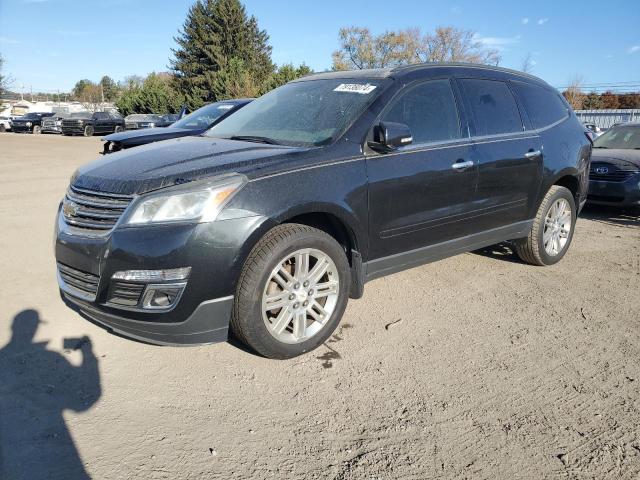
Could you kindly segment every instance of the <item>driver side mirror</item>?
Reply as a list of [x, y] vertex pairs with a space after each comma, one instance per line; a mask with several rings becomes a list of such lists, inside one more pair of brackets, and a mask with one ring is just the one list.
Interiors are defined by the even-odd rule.
[[393, 151], [402, 146], [411, 144], [413, 140], [411, 132], [409, 128], [406, 124], [394, 122], [381, 122], [376, 126], [374, 128], [374, 141], [368, 143], [369, 147], [376, 151], [383, 152], [388, 152]]

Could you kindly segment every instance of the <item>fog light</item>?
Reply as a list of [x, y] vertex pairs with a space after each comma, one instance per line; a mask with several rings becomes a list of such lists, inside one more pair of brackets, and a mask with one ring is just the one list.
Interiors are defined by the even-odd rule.
[[175, 283], [177, 284], [157, 285], [148, 285], [145, 291], [142, 302], [142, 307], [145, 309], [167, 309], [176, 305], [185, 287], [186, 283]]
[[159, 270], [134, 270], [120, 271], [113, 274], [112, 279], [143, 282], [158, 282], [167, 281], [184, 280], [188, 278], [192, 267], [184, 267], [182, 268]]

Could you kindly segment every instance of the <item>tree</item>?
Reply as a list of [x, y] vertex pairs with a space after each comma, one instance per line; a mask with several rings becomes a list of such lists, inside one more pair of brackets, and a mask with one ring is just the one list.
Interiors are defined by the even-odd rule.
[[141, 82], [131, 82], [129, 88], [124, 89], [119, 97], [116, 101], [116, 106], [122, 115], [128, 115], [134, 113], [154, 113], [158, 114], [175, 113], [179, 111], [183, 102], [183, 98], [174, 89], [172, 84], [173, 80], [172, 76], [165, 73], [151, 73]]
[[104, 100], [108, 102], [112, 102], [116, 99], [118, 92], [118, 87], [115, 81], [109, 76], [106, 75], [102, 77], [99, 83], [102, 89], [104, 96]]
[[438, 27], [434, 32], [423, 35], [418, 27], [395, 32], [387, 31], [378, 35], [373, 35], [368, 28], [356, 27], [344, 27], [339, 30], [340, 49], [333, 53], [333, 70], [381, 68], [425, 62], [466, 62], [471, 63], [498, 64], [500, 60], [499, 52], [487, 48], [475, 38], [474, 32], [450, 27]]
[[78, 101], [81, 101], [81, 96], [82, 96], [86, 86], [93, 84], [90, 80], [86, 79], [82, 79], [77, 82], [76, 83], [72, 90], [71, 94], [74, 99]]
[[80, 101], [85, 109], [93, 112], [98, 111], [102, 108], [102, 90], [99, 85], [89, 81], [86, 81], [89, 83], [83, 83], [80, 91], [74, 95], [78, 101]]
[[531, 52], [530, 54], [529, 52], [525, 58], [524, 57], [523, 63], [521, 69], [522, 72], [526, 73], [530, 73], [533, 71], [533, 67], [535, 63], [532, 58]]
[[582, 80], [580, 77], [575, 77], [570, 83], [566, 90], [561, 93], [565, 98], [569, 104], [574, 110], [578, 110], [582, 109], [583, 102], [586, 96], [581, 90]]
[[11, 86], [12, 82], [12, 77], [8, 76], [3, 73], [4, 65], [4, 59], [1, 54], [0, 57], [0, 95], [4, 94], [9, 88]]
[[313, 73], [312, 69], [303, 63], [296, 68], [292, 63], [286, 64], [279, 67], [268, 80], [266, 84], [265, 84], [261, 93], [265, 93], [270, 90], [274, 89], [291, 81], [308, 74]]
[[602, 108], [607, 109], [618, 109], [620, 104], [619, 99], [617, 95], [610, 91], [607, 91], [601, 94]]
[[592, 90], [584, 99], [582, 105], [582, 109], [592, 110], [597, 109], [603, 109], [603, 103], [601, 98], [599, 94]]
[[624, 109], [635, 109], [640, 108], [640, 93], [625, 93], [618, 96], [619, 100], [619, 108]]
[[177, 91], [183, 94], [189, 107], [194, 109], [205, 103], [232, 96], [239, 91], [244, 92], [258, 91], [274, 71], [274, 66], [271, 60], [271, 48], [268, 44], [268, 35], [264, 30], [260, 30], [254, 16], [248, 17], [244, 6], [237, 0], [197, 0], [190, 9], [181, 31], [175, 40], [179, 47], [173, 50], [174, 57], [171, 61], [171, 67], [175, 75], [174, 85]]

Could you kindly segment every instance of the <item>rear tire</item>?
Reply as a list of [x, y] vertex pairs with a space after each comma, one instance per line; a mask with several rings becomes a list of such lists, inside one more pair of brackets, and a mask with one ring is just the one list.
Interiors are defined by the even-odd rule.
[[283, 224], [273, 228], [258, 242], [247, 257], [238, 282], [230, 328], [233, 335], [243, 343], [265, 357], [277, 359], [284, 359], [297, 356], [317, 348], [333, 333], [340, 321], [346, 307], [350, 282], [350, 269], [344, 250], [336, 240], [325, 232], [305, 225], [295, 224]]
[[574, 197], [569, 189], [554, 184], [549, 190], [543, 199], [540, 205], [529, 234], [527, 237], [516, 242], [516, 252], [523, 261], [532, 265], [545, 266], [552, 265], [560, 261], [566, 253], [570, 245], [575, 228], [577, 213]]
[[4, 133], [6, 130], [6, 128], [4, 124], [0, 124], [0, 133]]
[[93, 136], [94, 132], [94, 128], [93, 126], [87, 125], [84, 129], [83, 134], [85, 137], [89, 137]]

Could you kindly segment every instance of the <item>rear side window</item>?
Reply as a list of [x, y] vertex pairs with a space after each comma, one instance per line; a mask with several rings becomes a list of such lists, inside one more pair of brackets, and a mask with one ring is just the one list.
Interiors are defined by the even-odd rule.
[[532, 123], [534, 128], [541, 128], [554, 123], [566, 117], [568, 113], [567, 107], [562, 100], [557, 92], [546, 89], [539, 86], [513, 80], [512, 84], [526, 111]]
[[518, 132], [523, 130], [522, 122], [515, 99], [506, 83], [500, 81], [477, 79], [465, 79], [460, 82], [470, 105], [475, 125], [476, 135], [481, 136]]
[[383, 121], [402, 123], [407, 125], [411, 131], [414, 144], [457, 139], [461, 137], [458, 116], [454, 97], [449, 80], [435, 80], [423, 83], [411, 88], [400, 96], [393, 104], [383, 117]]

